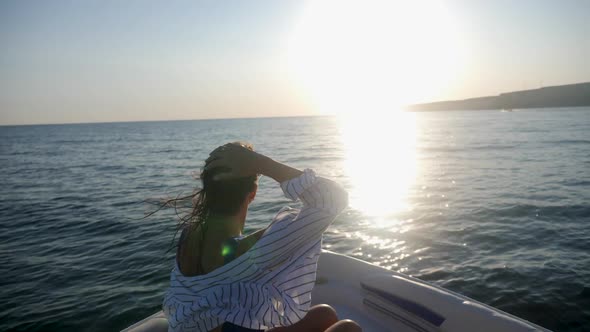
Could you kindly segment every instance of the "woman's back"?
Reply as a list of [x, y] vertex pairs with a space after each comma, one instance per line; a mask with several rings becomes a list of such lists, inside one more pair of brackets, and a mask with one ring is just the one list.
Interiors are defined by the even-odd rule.
[[[212, 208], [205, 214], [199, 213], [192, 229], [184, 231], [179, 242], [176, 268], [171, 273], [171, 285], [165, 296], [163, 308], [168, 320], [171, 331], [210, 331], [222, 326], [231, 325], [257, 330], [289, 326], [302, 330], [294, 324], [300, 322], [305, 326], [311, 319], [304, 319], [310, 309], [311, 294], [315, 281], [317, 261], [321, 248], [322, 234], [334, 219], [347, 206], [347, 194], [340, 186], [329, 180], [317, 177], [312, 170], [299, 171], [271, 160], [248, 154], [254, 152], [232, 148], [227, 154], [221, 153], [219, 159], [208, 159], [208, 167], [222, 167], [229, 164], [228, 170], [242, 170], [245, 174], [258, 173], [266, 175], [276, 180], [288, 199], [302, 201], [301, 209], [282, 208], [267, 228], [241, 239], [233, 249], [227, 250], [227, 241], [240, 236], [244, 225], [247, 208], [255, 195], [255, 190], [243, 198], [242, 204], [235, 214], [218, 213]], [[205, 191], [205, 195], [199, 197], [201, 202], [213, 204], [212, 197], [216, 197], [221, 201], [215, 201], [220, 207], [225, 195], [208, 196], [212, 191]], [[256, 168], [250, 163], [261, 163]]]
[[184, 229], [179, 240], [178, 248], [176, 257], [179, 268], [183, 275], [188, 276], [195, 276], [209, 273], [217, 268], [230, 261], [229, 257], [235, 258], [239, 243], [234, 238], [240, 234], [233, 235], [231, 231], [216, 227], [205, 230], [202, 226], [195, 229], [188, 228]]

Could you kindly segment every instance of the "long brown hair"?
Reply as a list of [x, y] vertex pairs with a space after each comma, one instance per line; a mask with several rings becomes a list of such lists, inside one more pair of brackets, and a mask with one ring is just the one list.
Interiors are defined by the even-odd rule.
[[[203, 235], [207, 228], [207, 222], [211, 216], [231, 216], [237, 213], [247, 197], [257, 186], [257, 175], [239, 178], [219, 180], [215, 179], [218, 174], [228, 171], [228, 170], [221, 167], [210, 170], [203, 170], [199, 175], [198, 179], [201, 183], [200, 190], [198, 186], [193, 193], [189, 195], [170, 198], [147, 202], [158, 206], [156, 210], [146, 214], [146, 218], [165, 208], [173, 208], [178, 220], [176, 231], [172, 240], [172, 244], [171, 248], [176, 247], [174, 243], [179, 230], [196, 231], [200, 229]], [[247, 145], [248, 149], [252, 149], [252, 145]]]

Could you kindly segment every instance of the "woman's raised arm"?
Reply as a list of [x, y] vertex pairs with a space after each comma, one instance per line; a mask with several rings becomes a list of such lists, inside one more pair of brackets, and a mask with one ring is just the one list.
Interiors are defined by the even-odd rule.
[[348, 205], [348, 195], [340, 186], [332, 181], [322, 178], [316, 178], [315, 173], [311, 170], [304, 172], [276, 161], [268, 157], [253, 151], [237, 143], [229, 143], [214, 150], [206, 161], [205, 169], [223, 168], [227, 170], [217, 175], [216, 180], [220, 180], [250, 176], [256, 174], [261, 174], [270, 177], [279, 182], [286, 196], [293, 200], [301, 200], [304, 204], [304, 208], [315, 208], [327, 211], [336, 216]]
[[227, 169], [227, 171], [218, 175], [215, 180], [220, 180], [250, 176], [256, 174], [261, 174], [272, 178], [280, 183], [296, 177], [302, 174], [303, 172], [287, 165], [278, 162], [268, 157], [247, 148], [237, 143], [228, 143], [214, 150], [206, 161], [205, 169], [211, 169], [219, 167]]

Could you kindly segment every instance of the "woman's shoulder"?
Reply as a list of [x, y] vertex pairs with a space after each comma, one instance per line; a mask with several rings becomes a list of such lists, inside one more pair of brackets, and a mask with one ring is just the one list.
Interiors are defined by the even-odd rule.
[[[210, 232], [205, 238], [201, 227], [196, 228], [186, 227], [179, 238], [178, 247], [176, 258], [178, 267], [181, 273], [185, 276], [195, 276], [205, 274], [215, 269], [224, 264], [223, 249], [224, 244], [223, 239], [216, 237], [214, 233]], [[203, 253], [209, 253], [204, 256]]]
[[198, 235], [198, 230], [194, 230], [189, 227], [183, 227], [178, 242], [176, 257], [177, 264], [182, 274], [186, 276], [192, 276], [200, 274], [203, 272], [200, 260], [200, 247], [198, 241], [199, 233]]

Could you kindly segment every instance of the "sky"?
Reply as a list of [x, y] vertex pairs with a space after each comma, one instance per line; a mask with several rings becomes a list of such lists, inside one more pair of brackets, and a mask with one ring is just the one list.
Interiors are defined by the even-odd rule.
[[163, 120], [314, 115], [363, 112], [368, 109], [388, 112], [404, 104], [492, 95], [509, 91], [590, 81], [590, 1], [582, 0], [508, 0], [482, 1], [472, 0], [362, 1], [358, 0], [278, 1], [152, 1], [146, 0], [106, 1], [49, 1], [0, 1], [0, 125], [27, 124]]

